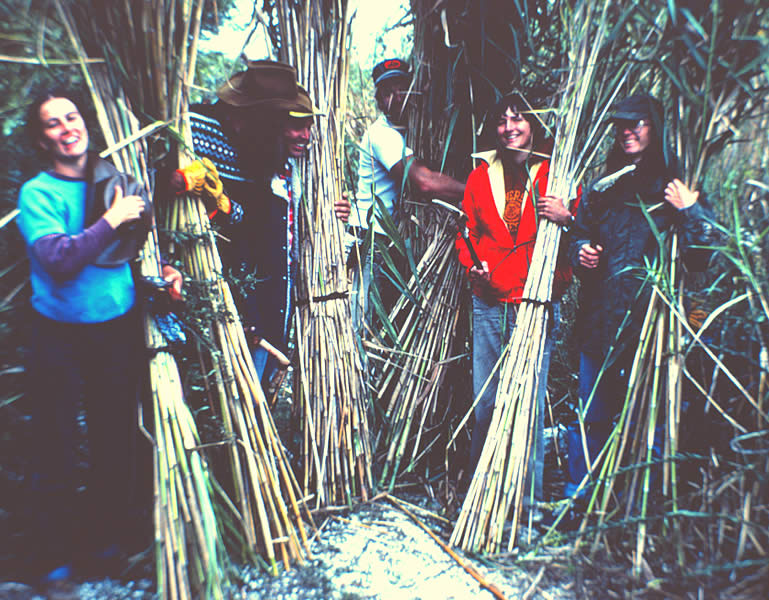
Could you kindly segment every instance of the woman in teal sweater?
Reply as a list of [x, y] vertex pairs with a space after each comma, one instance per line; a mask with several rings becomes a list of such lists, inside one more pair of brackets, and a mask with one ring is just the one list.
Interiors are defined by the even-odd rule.
[[[137, 392], [141, 376], [143, 343], [131, 264], [147, 234], [146, 223], [151, 219], [149, 200], [139, 184], [88, 152], [89, 134], [77, 105], [66, 92], [56, 90], [45, 93], [29, 107], [27, 124], [31, 140], [53, 167], [26, 182], [20, 190], [18, 225], [26, 244], [30, 264], [32, 291], [26, 398], [36, 435], [30, 459], [33, 471], [28, 478], [32, 493], [27, 509], [33, 521], [31, 535], [36, 567], [49, 581], [68, 578], [78, 557], [86, 560], [122, 545], [136, 525], [128, 518], [135, 499], [134, 447], [136, 438]], [[79, 417], [81, 402], [86, 414], [89, 468], [85, 476], [85, 500], [78, 491], [83, 476], [79, 468]], [[168, 264], [162, 268], [173, 298], [180, 298], [182, 275]]]

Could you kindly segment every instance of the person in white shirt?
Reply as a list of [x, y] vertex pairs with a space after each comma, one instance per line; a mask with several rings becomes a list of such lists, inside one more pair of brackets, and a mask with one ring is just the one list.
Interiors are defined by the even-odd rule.
[[[367, 313], [371, 276], [379, 283], [376, 253], [369, 250], [364, 255], [354, 246], [365, 240], [370, 230], [376, 235], [384, 234], [381, 222], [380, 210], [385, 210], [392, 217], [403, 189], [408, 185], [413, 193], [457, 203], [463, 198], [464, 183], [427, 167], [406, 144], [404, 136], [412, 85], [412, 73], [409, 65], [401, 59], [393, 58], [378, 63], [371, 72], [376, 89], [376, 101], [381, 114], [365, 133], [360, 145], [358, 184], [349, 220], [350, 230], [348, 245], [350, 249], [348, 262], [354, 273], [353, 292], [351, 307], [354, 326], [358, 332]], [[376, 197], [382, 202], [380, 206], [376, 201]]]

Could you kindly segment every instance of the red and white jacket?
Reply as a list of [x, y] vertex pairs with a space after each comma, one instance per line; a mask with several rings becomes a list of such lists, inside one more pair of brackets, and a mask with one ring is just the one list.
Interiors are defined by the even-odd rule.
[[[502, 217], [505, 207], [505, 190], [503, 164], [496, 150], [473, 154], [484, 162], [470, 173], [465, 188], [462, 208], [468, 218], [467, 225], [471, 242], [480, 259], [487, 262], [490, 273], [490, 286], [474, 285], [473, 293], [489, 301], [510, 302], [521, 302], [536, 239], [537, 225], [535, 198], [546, 195], [549, 166], [549, 159], [530, 166], [529, 179], [521, 206], [520, 222], [514, 239]], [[571, 279], [571, 268], [567, 264], [557, 269], [554, 280], [552, 298], [558, 301]], [[460, 262], [469, 270], [473, 263], [469, 251], [459, 233], [456, 242]], [[579, 196], [569, 210], [576, 214]]]

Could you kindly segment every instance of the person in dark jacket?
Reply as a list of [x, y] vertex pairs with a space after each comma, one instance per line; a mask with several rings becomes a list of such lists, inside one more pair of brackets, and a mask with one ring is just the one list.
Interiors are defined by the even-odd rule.
[[[31, 570], [39, 569], [49, 582], [68, 579], [77, 559], [91, 560], [125, 550], [140, 523], [135, 484], [138, 392], [142, 374], [142, 328], [136, 304], [136, 290], [131, 265], [146, 237], [150, 201], [142, 185], [88, 151], [89, 133], [80, 111], [69, 92], [51, 89], [29, 106], [27, 125], [30, 139], [53, 167], [24, 183], [19, 194], [17, 223], [27, 247], [32, 288], [25, 396], [36, 438], [30, 451], [29, 498], [28, 508], [34, 565], [28, 565]], [[84, 495], [80, 493], [80, 405], [84, 408], [89, 456]], [[182, 276], [174, 267], [165, 264], [161, 274], [171, 285], [172, 298], [181, 298]]]
[[[612, 421], [622, 407], [630, 362], [636, 347], [651, 290], [644, 283], [646, 260], [653, 262], [659, 251], [659, 242], [654, 230], [663, 235], [677, 231], [685, 263], [689, 268], [702, 269], [710, 253], [693, 247], [709, 245], [714, 232], [710, 212], [696, 191], [690, 190], [678, 177], [676, 166], [666, 159], [663, 136], [663, 114], [661, 103], [651, 96], [640, 94], [627, 97], [616, 104], [610, 117], [615, 127], [615, 141], [606, 161], [605, 174], [591, 185], [578, 209], [569, 248], [570, 259], [581, 282], [576, 327], [580, 356], [579, 391], [587, 433], [587, 449], [592, 462], [607, 438]], [[573, 496], [586, 472], [586, 461], [578, 426], [573, 426], [569, 435], [569, 478], [565, 494]]]
[[[250, 343], [255, 367], [264, 384], [269, 381], [277, 363], [268, 349], [274, 347], [286, 353], [292, 310], [292, 284], [297, 271], [298, 247], [296, 226], [302, 191], [298, 162], [306, 153], [310, 141], [314, 115], [319, 114], [306, 91], [297, 84], [295, 69], [289, 65], [269, 60], [249, 61], [247, 70], [235, 74], [217, 90], [218, 101], [211, 105], [200, 104], [189, 107], [194, 152], [197, 156], [209, 160], [223, 184], [222, 193], [208, 214], [221, 229], [224, 240], [218, 244], [224, 266], [238, 279], [245, 282], [241, 294], [236, 294], [240, 315]], [[182, 170], [185, 182], [171, 181], [176, 190], [193, 191], [200, 163]], [[344, 222], [349, 217], [350, 205], [344, 195], [335, 205], [335, 214]]]

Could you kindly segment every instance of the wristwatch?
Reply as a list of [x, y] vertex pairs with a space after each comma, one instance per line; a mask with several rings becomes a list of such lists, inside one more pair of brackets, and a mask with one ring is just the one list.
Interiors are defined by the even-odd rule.
[[568, 233], [575, 221], [575, 216], [570, 214], [568, 223], [566, 225], [562, 225], [562, 230], [564, 233]]

